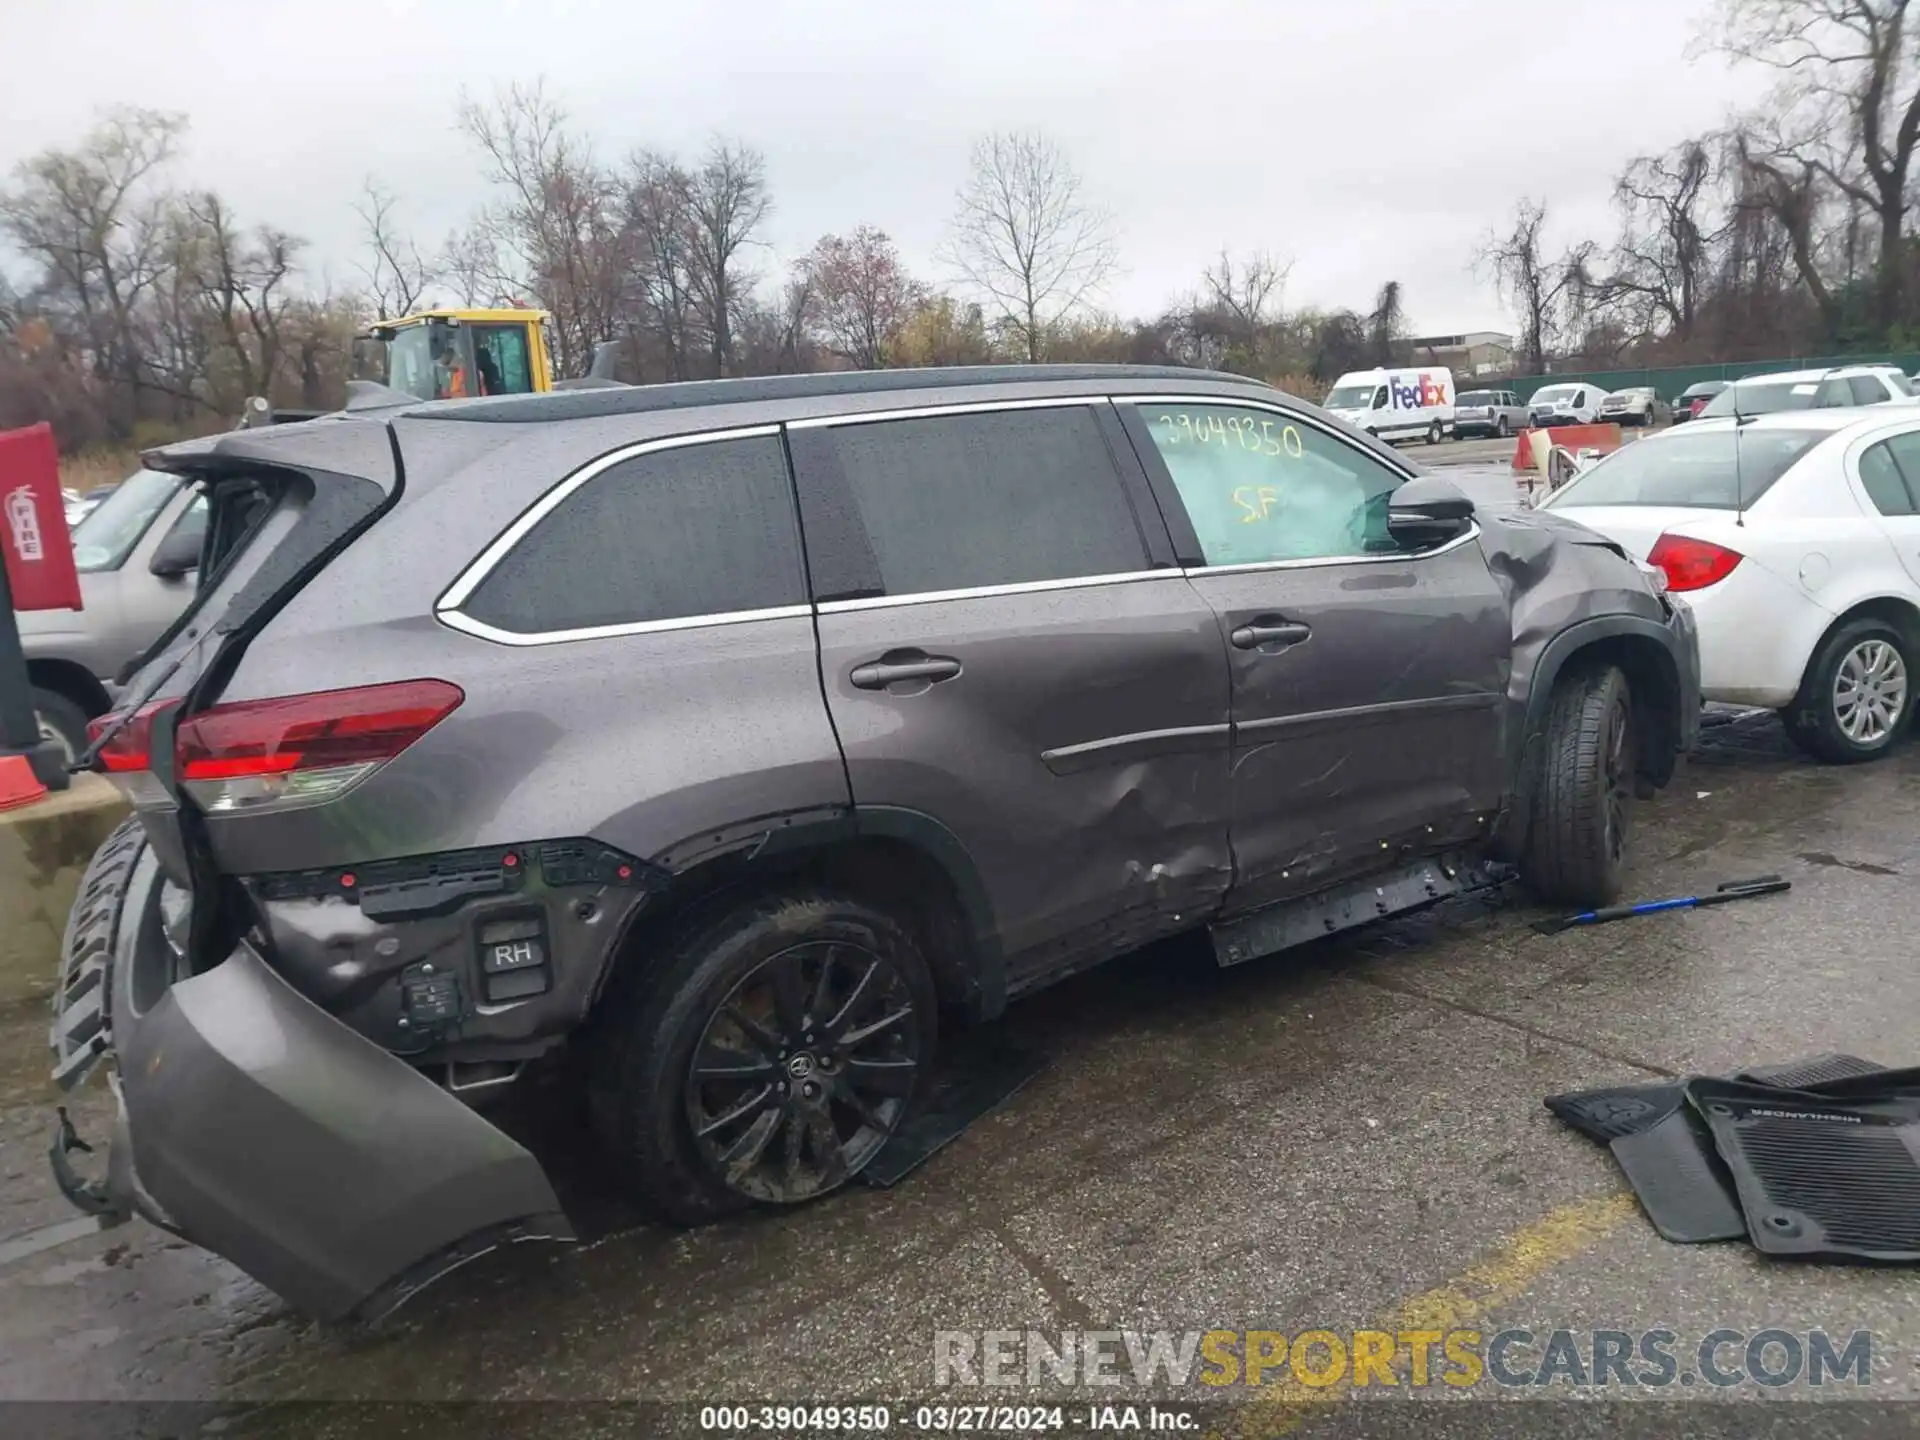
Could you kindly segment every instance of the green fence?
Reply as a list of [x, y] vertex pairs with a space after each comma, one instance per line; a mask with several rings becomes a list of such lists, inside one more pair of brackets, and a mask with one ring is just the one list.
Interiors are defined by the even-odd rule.
[[1515, 390], [1522, 402], [1529, 400], [1534, 392], [1545, 385], [1578, 382], [1590, 383], [1610, 391], [1651, 385], [1661, 397], [1671, 401], [1689, 387], [1703, 381], [1733, 379], [1749, 375], [1783, 371], [1826, 369], [1845, 365], [1892, 364], [1910, 375], [1920, 369], [1920, 353], [1872, 353], [1843, 356], [1794, 357], [1737, 363], [1608, 371], [1573, 370], [1547, 375], [1526, 376], [1504, 381], [1456, 379], [1457, 390], [1496, 388]]

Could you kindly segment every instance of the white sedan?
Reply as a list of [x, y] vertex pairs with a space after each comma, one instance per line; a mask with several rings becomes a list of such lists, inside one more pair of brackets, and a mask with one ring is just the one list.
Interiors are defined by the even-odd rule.
[[1684, 597], [1698, 619], [1704, 699], [1777, 708], [1797, 744], [1819, 758], [1837, 762], [1869, 761], [1886, 753], [1911, 717], [1920, 652], [1920, 413], [1901, 407], [1785, 411], [1744, 421], [1705, 419], [1642, 439], [1582, 471], [1541, 505], [1597, 530], [1664, 574], [1669, 592]]

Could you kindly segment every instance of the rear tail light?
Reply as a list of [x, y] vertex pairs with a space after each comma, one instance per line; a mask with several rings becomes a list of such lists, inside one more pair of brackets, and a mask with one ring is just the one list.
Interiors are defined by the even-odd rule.
[[1743, 557], [1737, 552], [1705, 540], [1663, 533], [1648, 555], [1648, 563], [1665, 572], [1668, 590], [1675, 592], [1697, 591], [1724, 580], [1739, 564]]
[[[177, 698], [149, 702], [137, 710], [121, 724], [118, 712], [97, 718], [88, 724], [89, 745], [99, 744], [96, 761], [131, 805], [138, 809], [161, 807], [171, 803], [171, 798], [151, 770], [152, 732], [158, 716], [181, 703]], [[102, 744], [100, 738], [118, 724]]]
[[206, 812], [217, 813], [314, 803], [335, 797], [404, 751], [463, 702], [463, 691], [448, 682], [428, 679], [218, 705], [182, 720], [176, 738], [176, 774], [186, 790]]

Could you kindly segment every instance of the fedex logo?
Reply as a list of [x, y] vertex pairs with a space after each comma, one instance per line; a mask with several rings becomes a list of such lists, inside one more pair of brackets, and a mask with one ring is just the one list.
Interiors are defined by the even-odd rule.
[[1389, 377], [1389, 386], [1391, 409], [1413, 409], [1440, 406], [1447, 403], [1445, 388], [1430, 376], [1424, 375], [1416, 376], [1410, 385], [1398, 375]]

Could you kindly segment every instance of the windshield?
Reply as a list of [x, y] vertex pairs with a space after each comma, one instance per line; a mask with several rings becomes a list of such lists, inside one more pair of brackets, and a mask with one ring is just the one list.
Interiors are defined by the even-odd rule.
[[183, 483], [179, 477], [159, 471], [141, 470], [119, 487], [79, 522], [72, 534], [76, 570], [85, 573], [115, 570], [124, 562], [158, 514]]
[[1544, 388], [1534, 393], [1532, 400], [1535, 404], [1553, 403], [1568, 399], [1583, 387], [1575, 385], [1557, 385]]
[[1542, 508], [1559, 509], [1598, 506], [1652, 506], [1715, 509], [1732, 509], [1752, 504], [1808, 451], [1835, 432], [1824, 430], [1728, 428], [1699, 431], [1690, 426], [1671, 432], [1669, 438], [1627, 446], [1580, 475], [1543, 502]]
[[1882, 379], [1900, 395], [1911, 397], [1915, 395], [1916, 391], [1906, 375], [1896, 370], [1888, 370], [1879, 372]]
[[1457, 405], [1464, 407], [1485, 407], [1493, 405], [1495, 401], [1494, 392], [1474, 391], [1459, 395]]
[[1724, 390], [1701, 410], [1701, 418], [1738, 415], [1759, 415], [1814, 407], [1820, 391], [1820, 383], [1811, 379], [1765, 383], [1742, 383]]
[[1337, 386], [1329, 393], [1324, 403], [1324, 409], [1369, 409], [1374, 386], [1370, 384]]

